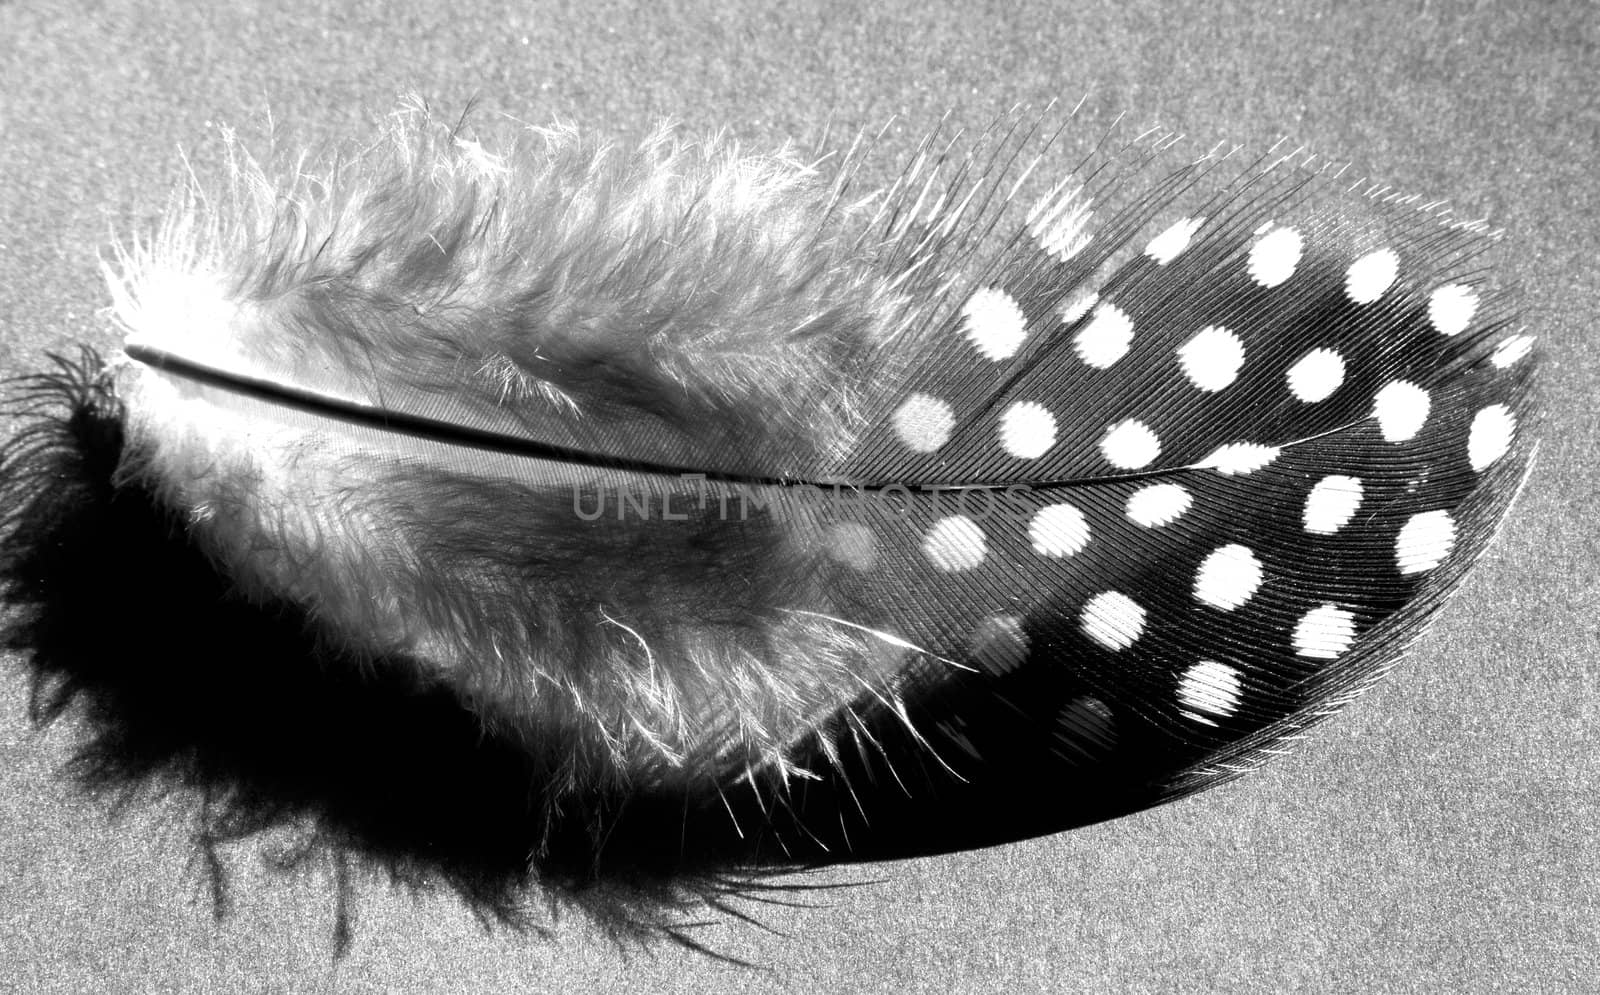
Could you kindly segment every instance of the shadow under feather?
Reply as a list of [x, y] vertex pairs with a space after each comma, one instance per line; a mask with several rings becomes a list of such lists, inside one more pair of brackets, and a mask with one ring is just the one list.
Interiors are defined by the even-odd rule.
[[358, 871], [413, 891], [450, 890], [487, 927], [547, 937], [563, 909], [576, 909], [621, 945], [662, 939], [722, 958], [690, 935], [705, 914], [762, 926], [740, 903], [811, 904], [806, 896], [853, 883], [807, 882], [796, 873], [830, 864], [905, 858], [998, 844], [1113, 818], [1179, 796], [1126, 766], [1039, 765], [1050, 746], [1022, 735], [1004, 697], [952, 693], [924, 703], [923, 729], [958, 726], [986, 746], [976, 768], [942, 732], [911, 733], [892, 709], [866, 701], [853, 728], [839, 729], [840, 752], [796, 757], [820, 777], [786, 785], [768, 772], [730, 784], [708, 798], [638, 792], [580, 799], [548, 786], [548, 766], [511, 739], [495, 735], [444, 685], [427, 683], [401, 661], [357, 660], [313, 639], [301, 608], [247, 602], [186, 539], [183, 526], [143, 492], [115, 481], [123, 440], [117, 402], [100, 379], [101, 358], [86, 349], [75, 361], [54, 357], [55, 372], [13, 380], [11, 397], [26, 426], [0, 449], [0, 598], [13, 607], [3, 625], [3, 643], [29, 661], [32, 719], [42, 727], [72, 713], [81, 729], [66, 776], [82, 789], [135, 801], [147, 794], [177, 796], [193, 814], [193, 838], [218, 918], [231, 907], [224, 850], [247, 841], [293, 840], [258, 848], [267, 867], [287, 874], [316, 864], [330, 868], [337, 888], [333, 951], [346, 952], [355, 922]]
[[57, 358], [55, 371], [13, 384], [26, 425], [0, 452], [0, 593], [12, 607], [4, 622], [4, 644], [30, 663], [30, 717], [42, 727], [72, 713], [82, 730], [65, 774], [82, 789], [133, 801], [145, 793], [181, 795], [194, 812], [193, 836], [218, 917], [230, 907], [223, 847], [279, 830], [299, 841], [268, 856], [269, 867], [288, 872], [318, 861], [332, 866], [339, 890], [334, 938], [337, 953], [348, 947], [355, 913], [353, 870], [367, 870], [413, 890], [454, 890], [483, 924], [542, 934], [563, 906], [581, 909], [619, 942], [662, 936], [699, 947], [682, 931], [688, 909], [774, 887], [735, 835], [690, 828], [682, 799], [614, 798], [549, 813], [534, 762], [516, 746], [495, 737], [445, 688], [421, 683], [414, 668], [345, 660], [312, 640], [298, 608], [247, 604], [185, 539], [182, 526], [138, 491], [113, 485], [123, 439], [115, 401], [96, 380], [100, 359], [87, 351], [74, 362]]

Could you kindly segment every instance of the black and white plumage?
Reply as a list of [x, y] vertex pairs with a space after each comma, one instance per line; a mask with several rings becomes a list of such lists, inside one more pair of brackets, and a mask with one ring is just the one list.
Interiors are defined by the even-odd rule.
[[292, 603], [339, 654], [439, 681], [537, 761], [556, 808], [602, 797], [669, 796], [748, 831], [755, 818], [790, 852], [883, 849], [881, 835], [941, 813], [971, 820], [936, 845], [969, 845], [1117, 814], [1232, 777], [1355, 695], [1394, 662], [1494, 534], [1532, 458], [1531, 343], [1479, 261], [1492, 236], [1481, 226], [1286, 157], [1184, 156], [1165, 136], [1107, 139], [1067, 177], [1024, 199], [1043, 174], [1024, 128], [995, 131], [965, 158], [929, 139], [890, 191], [857, 194], [853, 157], [827, 176], [790, 152], [747, 157], [727, 143], [688, 144], [663, 131], [631, 151], [594, 146], [568, 130], [527, 130], [498, 152], [407, 109], [372, 148], [276, 176], [238, 155], [223, 191], [186, 190], [161, 229], [107, 266], [127, 353], [109, 372], [127, 440], [118, 481], [155, 495], [239, 589], [262, 605]]

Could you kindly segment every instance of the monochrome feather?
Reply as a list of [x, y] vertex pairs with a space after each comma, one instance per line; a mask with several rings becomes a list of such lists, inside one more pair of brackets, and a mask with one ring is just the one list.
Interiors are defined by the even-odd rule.
[[[1166, 133], [1105, 139], [1060, 183], [1050, 180], [1036, 126], [1014, 120], [979, 137], [968, 153], [931, 135], [888, 191], [857, 195], [860, 150], [835, 166], [657, 131], [633, 149], [596, 144], [571, 129], [524, 129], [499, 145], [477, 141], [407, 105], [373, 145], [274, 173], [232, 145], [222, 190], [184, 189], [158, 232], [121, 251], [106, 269], [127, 352], [111, 373], [127, 439], [118, 484], [147, 490], [180, 515], [189, 538], [253, 601], [298, 606], [323, 641], [374, 666], [403, 666], [451, 688], [491, 729], [520, 741], [561, 796], [667, 791], [738, 812], [742, 792], [778, 827], [782, 810], [801, 814], [793, 833], [814, 839], [865, 831], [871, 794], [947, 797], [1026, 779], [1107, 792], [1110, 812], [1153, 803], [1232, 777], [1359, 692], [1394, 662], [1495, 533], [1533, 452], [1530, 343], [1481, 265], [1487, 229], [1283, 153], [1245, 162], [1221, 148], [1189, 159]], [[1037, 832], [1070, 821], [1048, 809]]]

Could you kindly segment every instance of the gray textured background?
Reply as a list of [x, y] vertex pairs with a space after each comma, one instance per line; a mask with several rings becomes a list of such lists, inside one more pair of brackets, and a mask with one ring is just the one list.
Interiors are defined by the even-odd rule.
[[251, 126], [265, 106], [300, 138], [345, 134], [410, 88], [451, 109], [476, 96], [480, 110], [542, 121], [556, 115], [619, 136], [671, 115], [698, 130], [722, 125], [754, 144], [813, 133], [829, 118], [849, 132], [901, 114], [896, 152], [943, 112], [979, 125], [1014, 103], [1080, 98], [1194, 135], [1263, 145], [1283, 133], [1407, 190], [1439, 195], [1510, 230], [1507, 275], [1525, 288], [1528, 323], [1543, 339], [1548, 426], [1540, 463], [1506, 532], [1397, 677], [1268, 771], [1216, 792], [1109, 825], [986, 851], [829, 873], [822, 880], [883, 882], [826, 896], [831, 909], [763, 911], [781, 937], [742, 926], [715, 927], [701, 938], [769, 969], [741, 972], [668, 947], [626, 957], [574, 917], [561, 917], [552, 942], [485, 934], [454, 900], [362, 882], [360, 930], [348, 959], [329, 962], [330, 887], [326, 877], [270, 878], [247, 846], [232, 861], [246, 881], [235, 916], [214, 925], [173, 802], [137, 806], [116, 822], [53, 776], [70, 743], [70, 725], [39, 736], [27, 730], [22, 668], [11, 658], [0, 671], [0, 986], [20, 991], [555, 991], [1590, 990], [1596, 975], [1600, 719], [1596, 688], [1596, 353], [1590, 344], [1600, 253], [1600, 9], [1588, 0], [1173, 4], [1135, 0], [922, 6], [900, 0], [865, 11], [808, 0], [773, 3], [228, 3], [211, 6], [0, 1], [0, 369], [18, 371], [71, 340], [107, 341], [95, 255], [110, 235], [158, 214], [184, 148], [205, 156], [213, 121]]

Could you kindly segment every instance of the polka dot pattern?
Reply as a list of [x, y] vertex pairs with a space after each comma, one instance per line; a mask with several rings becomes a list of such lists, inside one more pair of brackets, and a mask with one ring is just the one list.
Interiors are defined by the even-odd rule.
[[1249, 474], [1270, 465], [1282, 451], [1277, 447], [1248, 443], [1232, 443], [1218, 448], [1209, 454], [1196, 465], [1201, 468], [1211, 469], [1228, 476]]
[[1178, 701], [1192, 719], [1213, 724], [1210, 717], [1225, 718], [1234, 714], [1238, 709], [1241, 693], [1241, 682], [1238, 669], [1213, 660], [1202, 660], [1183, 673], [1178, 690]]
[[1531, 351], [1535, 341], [1533, 337], [1525, 335], [1514, 335], [1499, 343], [1491, 356], [1491, 362], [1496, 369], [1507, 369], [1526, 357]]
[[1142, 634], [1146, 616], [1145, 610], [1128, 596], [1115, 590], [1095, 595], [1086, 603], [1080, 616], [1080, 623], [1085, 634], [1093, 641], [1110, 650], [1124, 650], [1133, 645]]
[[1209, 326], [1199, 331], [1178, 349], [1179, 363], [1189, 382], [1200, 390], [1208, 392], [1220, 391], [1234, 382], [1244, 362], [1245, 356], [1243, 344], [1235, 334], [1221, 326]]
[[871, 529], [865, 525], [853, 522], [839, 522], [829, 527], [826, 536], [828, 551], [831, 558], [859, 572], [869, 572], [876, 567], [878, 560], [877, 540]]
[[1147, 466], [1160, 455], [1160, 442], [1154, 432], [1138, 420], [1125, 420], [1110, 427], [1100, 443], [1100, 450], [1106, 460], [1114, 467], [1125, 470], [1135, 470]]
[[1469, 430], [1468, 451], [1470, 465], [1477, 471], [1483, 471], [1502, 458], [1509, 450], [1514, 440], [1516, 428], [1515, 418], [1507, 406], [1503, 404], [1494, 404], [1481, 409], [1474, 417]]
[[1082, 251], [1091, 241], [1089, 224], [1093, 217], [1092, 199], [1083, 195], [1080, 186], [1058, 198], [1030, 227], [1042, 251], [1062, 262], [1069, 260]]
[[1037, 511], [1032, 518], [1028, 528], [1028, 534], [1033, 550], [1042, 556], [1057, 558], [1070, 556], [1082, 551], [1090, 540], [1090, 530], [1088, 521], [1081, 511], [1071, 504], [1062, 502], [1046, 506]]
[[1456, 537], [1455, 521], [1447, 511], [1437, 510], [1413, 515], [1400, 530], [1396, 540], [1395, 552], [1397, 565], [1401, 574], [1414, 574], [1429, 571], [1441, 564], [1453, 549]]
[[1099, 296], [1097, 292], [1081, 290], [1069, 297], [1060, 310], [1061, 321], [1065, 324], [1073, 324], [1080, 320], [1089, 313], [1099, 302]]
[[1457, 336], [1469, 326], [1480, 302], [1478, 295], [1471, 287], [1461, 284], [1451, 284], [1436, 289], [1429, 298], [1428, 311], [1429, 320], [1437, 331], [1446, 336]]
[[1420, 387], [1407, 381], [1393, 381], [1382, 388], [1375, 397], [1374, 414], [1378, 421], [1380, 434], [1386, 442], [1404, 442], [1414, 438], [1424, 425], [1429, 414], [1431, 403], [1428, 393]]
[[1360, 506], [1363, 496], [1363, 486], [1360, 478], [1344, 475], [1330, 475], [1322, 478], [1315, 484], [1308, 495], [1303, 512], [1304, 529], [1311, 534], [1332, 535], [1348, 524]]
[[975, 292], [962, 309], [962, 332], [984, 358], [993, 361], [1008, 359], [1016, 354], [1025, 340], [1027, 332], [1024, 313], [1014, 298], [1003, 290], [991, 287]]
[[1398, 276], [1399, 260], [1397, 254], [1391, 249], [1385, 248], [1364, 255], [1351, 264], [1347, 272], [1345, 289], [1347, 297], [1354, 303], [1363, 305], [1377, 302], [1392, 285]]
[[1145, 255], [1158, 265], [1165, 265], [1171, 262], [1186, 249], [1204, 219], [1196, 218], [1186, 218], [1175, 223], [1151, 240], [1146, 247]]
[[1297, 654], [1305, 658], [1330, 660], [1335, 659], [1348, 650], [1354, 641], [1355, 633], [1354, 617], [1352, 613], [1333, 604], [1323, 604], [1306, 613], [1296, 625], [1292, 638], [1292, 644]]
[[1109, 369], [1129, 351], [1134, 333], [1133, 323], [1125, 312], [1111, 304], [1100, 304], [1095, 310], [1088, 324], [1076, 334], [1073, 347], [1085, 364], [1098, 369]]
[[901, 442], [915, 452], [927, 453], [936, 451], [948, 442], [955, 426], [954, 411], [946, 401], [923, 393], [915, 393], [906, 399], [892, 416], [892, 424], [896, 435]]
[[1288, 370], [1286, 375], [1289, 388], [1294, 397], [1303, 402], [1314, 403], [1325, 400], [1334, 394], [1342, 384], [1345, 376], [1345, 362], [1338, 352], [1329, 348], [1318, 348], [1310, 351]]
[[952, 515], [944, 518], [935, 523], [925, 536], [922, 547], [923, 553], [937, 571], [949, 573], [971, 570], [982, 564], [988, 553], [986, 536], [981, 527], [971, 518], [963, 515]]
[[1272, 288], [1282, 285], [1292, 277], [1300, 261], [1303, 249], [1303, 240], [1298, 230], [1292, 227], [1273, 227], [1251, 247], [1246, 268], [1251, 279], [1264, 288]]
[[1057, 427], [1055, 418], [1046, 407], [1034, 401], [1022, 401], [1011, 404], [1001, 416], [999, 430], [1002, 448], [1009, 454], [1020, 459], [1036, 459], [1049, 451], [1056, 441]]
[[[1225, 197], [1203, 184], [1129, 204], [1109, 195], [1092, 206], [1110, 220], [1100, 226], [1082, 189], [1049, 198], [1025, 222], [1041, 248], [1010, 240], [990, 265], [941, 276], [938, 287], [974, 287], [937, 304], [944, 340], [909, 342], [919, 366], [890, 366], [883, 390], [899, 390], [890, 433], [876, 425], [838, 475], [884, 493], [901, 480], [910, 498], [899, 521], [862, 504], [823, 528], [824, 576], [839, 581], [841, 616], [859, 599], [890, 606], [881, 622], [906, 626], [917, 668], [905, 685], [911, 718], [946, 721], [938, 746], [993, 762], [1036, 740], [1043, 717], [1048, 750], [1113, 777], [1152, 772], [1183, 788], [1251, 764], [1274, 734], [1340, 705], [1393, 660], [1488, 539], [1532, 447], [1533, 408], [1525, 394], [1534, 343], [1469, 264], [1479, 233], [1463, 225], [1433, 231], [1411, 206], [1374, 188], [1350, 212], [1325, 211], [1319, 190], [1278, 174], [1228, 187]], [[938, 692], [940, 665], [947, 664], [962, 690], [995, 695], [959, 716], [918, 714], [919, 694]], [[972, 501], [924, 499], [922, 490], [957, 487]]]
[[1189, 509], [1192, 500], [1188, 491], [1176, 483], [1164, 482], [1145, 486], [1131, 494], [1127, 501], [1125, 511], [1128, 519], [1145, 528], [1156, 528], [1167, 525], [1181, 517]]
[[1194, 584], [1194, 597], [1202, 603], [1225, 611], [1231, 611], [1242, 606], [1252, 598], [1263, 581], [1262, 565], [1249, 548], [1239, 544], [1228, 544], [1218, 548], [1208, 555], [1199, 567]]
[[1029, 640], [1020, 618], [1010, 615], [986, 617], [973, 631], [969, 641], [969, 652], [973, 661], [991, 675], [998, 676], [1013, 672], [1026, 661], [1029, 651]]

